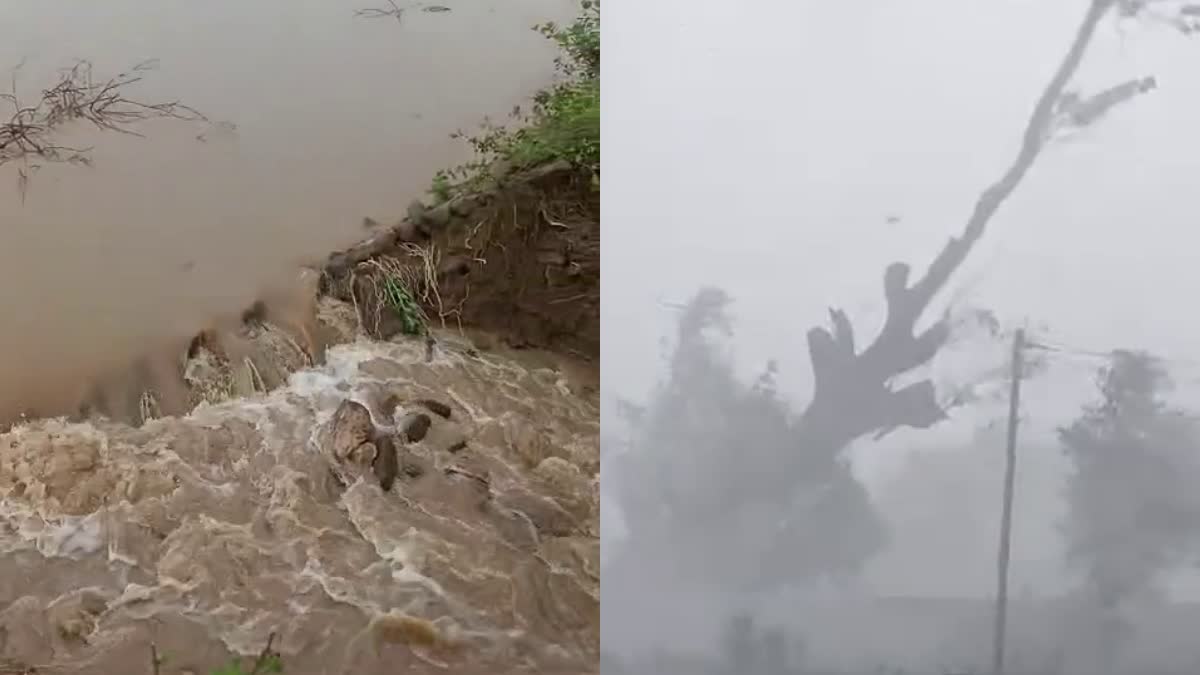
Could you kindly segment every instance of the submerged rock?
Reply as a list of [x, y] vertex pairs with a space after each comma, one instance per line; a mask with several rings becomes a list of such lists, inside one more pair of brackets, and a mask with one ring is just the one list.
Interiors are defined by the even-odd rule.
[[414, 402], [418, 405], [445, 419], [449, 419], [452, 414], [452, 410], [450, 406], [444, 403], [430, 399], [421, 399]]
[[397, 424], [397, 428], [404, 437], [407, 442], [421, 442], [426, 436], [432, 423], [430, 418], [427, 414], [416, 412], [418, 413], [406, 413]]
[[368, 410], [364, 405], [347, 398], [338, 407], [329, 424], [330, 443], [329, 451], [336, 463], [344, 463], [360, 445], [370, 442], [376, 431]]
[[395, 443], [391, 435], [383, 434], [377, 437], [374, 444], [376, 450], [372, 462], [372, 470], [381, 487], [385, 492], [390, 491], [400, 471], [399, 460]]

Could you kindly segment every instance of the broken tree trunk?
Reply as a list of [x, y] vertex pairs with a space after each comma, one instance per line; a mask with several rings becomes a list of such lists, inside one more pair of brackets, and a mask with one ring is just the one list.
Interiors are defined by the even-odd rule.
[[832, 328], [815, 327], [807, 335], [815, 383], [813, 398], [802, 418], [799, 431], [803, 451], [836, 453], [860, 436], [901, 427], [928, 428], [947, 417], [931, 381], [925, 380], [894, 390], [893, 379], [930, 362], [951, 335], [947, 315], [919, 333], [916, 327], [932, 300], [967, 257], [1000, 207], [1018, 186], [1046, 144], [1057, 105], [1079, 65], [1101, 19], [1115, 4], [1114, 0], [1093, 0], [1075, 34], [1073, 43], [1043, 91], [1027, 123], [1019, 152], [1000, 178], [981, 193], [961, 234], [949, 240], [920, 279], [909, 284], [910, 266], [895, 262], [885, 270], [883, 287], [888, 310], [884, 327], [869, 346], [859, 352], [850, 320], [840, 309], [830, 309]]

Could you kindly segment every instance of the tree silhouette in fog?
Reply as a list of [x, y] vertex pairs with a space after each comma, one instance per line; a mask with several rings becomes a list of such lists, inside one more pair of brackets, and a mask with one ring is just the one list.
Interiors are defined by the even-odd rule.
[[722, 638], [724, 661], [722, 672], [743, 675], [782, 675], [803, 673], [804, 645], [792, 639], [781, 629], [757, 625], [752, 616], [741, 614], [735, 616], [726, 624]]
[[1067, 486], [1068, 515], [1065, 524], [1069, 561], [1084, 574], [1086, 604], [1100, 611], [1099, 644], [1106, 649], [1115, 649], [1123, 627], [1119, 619], [1120, 610], [1131, 602], [1153, 600], [1165, 573], [1189, 563], [1200, 550], [1200, 435], [1200, 419], [1167, 404], [1162, 397], [1172, 384], [1163, 362], [1144, 352], [1116, 351], [1098, 374], [1099, 401], [1085, 408], [1080, 417], [1058, 434], [1064, 451], [1075, 467]]
[[641, 565], [653, 558], [668, 562], [677, 574], [695, 573], [697, 579], [721, 579], [728, 587], [750, 590], [788, 582], [798, 576], [854, 574], [858, 564], [883, 543], [883, 525], [847, 466], [833, 454], [807, 453], [791, 478], [794, 498], [788, 509], [757, 509], [767, 477], [796, 452], [797, 426], [802, 422], [777, 395], [771, 366], [753, 384], [739, 381], [715, 337], [733, 334], [727, 314], [729, 299], [721, 290], [703, 289], [682, 310], [667, 374], [648, 404], [635, 412], [632, 448], [611, 461], [622, 505], [633, 515], [628, 526]]
[[[931, 362], [951, 337], [949, 311], [923, 325], [932, 302], [966, 260], [1003, 204], [1015, 191], [1043, 151], [1064, 131], [1082, 128], [1102, 120], [1116, 107], [1155, 88], [1153, 77], [1137, 78], [1086, 96], [1073, 88], [1073, 79], [1101, 22], [1108, 16], [1165, 21], [1187, 35], [1195, 30], [1192, 8], [1162, 1], [1090, 0], [1066, 52], [1041, 93], [1027, 121], [1019, 148], [1003, 173], [980, 193], [959, 234], [950, 238], [921, 275], [914, 280], [910, 264], [895, 261], [884, 270], [881, 286], [888, 314], [880, 332], [864, 343], [846, 312], [831, 307], [829, 327], [814, 327], [806, 334], [814, 382], [813, 398], [795, 423], [780, 406], [769, 383], [744, 392], [728, 386], [705, 390], [727, 374], [727, 367], [704, 355], [703, 327], [720, 324], [726, 298], [716, 290], [701, 291], [682, 316], [675, 363], [689, 363], [686, 374], [675, 364], [645, 429], [648, 445], [659, 445], [665, 431], [675, 444], [695, 444], [697, 460], [690, 470], [657, 479], [665, 508], [683, 492], [703, 491], [707, 500], [693, 501], [691, 508], [724, 509], [748, 479], [755, 483], [756, 496], [765, 513], [796, 513], [796, 502], [810, 486], [823, 480], [834, 501], [845, 507], [859, 488], [835, 459], [849, 443], [864, 435], [884, 433], [899, 427], [928, 428], [946, 419], [946, 407], [928, 378], [899, 387], [896, 380]], [[740, 421], [736, 440], [712, 429], [711, 415]], [[792, 519], [782, 525], [777, 538], [802, 536]], [[720, 461], [699, 458], [717, 446], [726, 448], [730, 456]], [[764, 454], [772, 459], [752, 469], [752, 457]], [[787, 450], [777, 446], [780, 436], [790, 436]], [[817, 559], [825, 557], [825, 547], [810, 550]], [[715, 470], [716, 475], [699, 476], [701, 466]], [[745, 437], [753, 432], [761, 436], [756, 444]], [[680, 487], [692, 479], [704, 487]], [[814, 504], [818, 510], [827, 500], [818, 498]], [[872, 546], [858, 546], [861, 554]]]
[[1156, 88], [1153, 77], [1138, 78], [1085, 95], [1073, 87], [1073, 79], [1100, 24], [1106, 17], [1164, 19], [1185, 34], [1195, 31], [1195, 16], [1188, 7], [1163, 10], [1168, 3], [1154, 1], [1090, 0], [1066, 52], [1035, 103], [1012, 161], [978, 196], [958, 235], [950, 238], [918, 277], [904, 261], [887, 266], [881, 278], [887, 317], [878, 333], [863, 341], [847, 312], [830, 307], [828, 326], [813, 327], [806, 335], [814, 385], [812, 400], [796, 415], [777, 397], [770, 370], [752, 386], [739, 383], [711, 337], [714, 332], [732, 333], [725, 309], [730, 301], [721, 290], [703, 289], [682, 311], [668, 374], [648, 405], [638, 411], [634, 447], [614, 465], [630, 524], [632, 547], [643, 561], [660, 560], [673, 577], [692, 575], [729, 589], [762, 589], [829, 574], [853, 574], [883, 542], [884, 530], [863, 489], [840, 458], [846, 447], [861, 436], [884, 434], [899, 427], [930, 428], [947, 418], [948, 407], [929, 378], [898, 386], [897, 381], [928, 365], [952, 338], [950, 310], [928, 320], [932, 304], [981, 239], [1004, 203], [1017, 189], [1039, 156], [1063, 133], [1100, 122], [1115, 108]]

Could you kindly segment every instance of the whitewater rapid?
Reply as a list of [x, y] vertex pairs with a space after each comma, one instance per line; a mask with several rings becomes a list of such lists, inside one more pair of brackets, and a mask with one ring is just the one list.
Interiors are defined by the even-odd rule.
[[[23, 423], [0, 437], [0, 662], [64, 673], [149, 673], [150, 645], [165, 657], [162, 673], [206, 673], [237, 655], [257, 655], [271, 635], [289, 673], [594, 672], [599, 646], [599, 404], [594, 392], [579, 390], [561, 370], [474, 349], [465, 339], [447, 332], [429, 360], [423, 340], [359, 341], [330, 348], [322, 365], [296, 371], [274, 392], [200, 405], [187, 416], [152, 419], [138, 428], [102, 419], [79, 422], [54, 419]], [[453, 410], [448, 420], [436, 416], [425, 439], [399, 447], [403, 471], [390, 492], [366, 476], [346, 487], [333, 480], [322, 434], [337, 407], [348, 398], [366, 405], [379, 428], [387, 430], [420, 399], [440, 400]]]

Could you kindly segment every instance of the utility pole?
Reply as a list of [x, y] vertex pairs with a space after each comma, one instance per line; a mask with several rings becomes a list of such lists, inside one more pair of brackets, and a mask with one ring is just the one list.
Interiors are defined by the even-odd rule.
[[1012, 350], [1011, 381], [1006, 447], [1006, 465], [1001, 526], [998, 557], [998, 568], [993, 650], [993, 675], [1004, 675], [1008, 589], [1008, 572], [1010, 556], [1012, 514], [1016, 456], [1016, 445], [1021, 381], [1023, 373], [1023, 358], [1025, 347], [1024, 329], [1018, 329], [1015, 334]]

